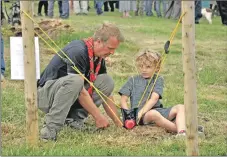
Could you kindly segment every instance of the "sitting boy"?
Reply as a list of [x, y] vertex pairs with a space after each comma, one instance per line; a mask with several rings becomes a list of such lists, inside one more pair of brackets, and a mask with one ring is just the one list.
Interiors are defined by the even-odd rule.
[[[179, 104], [175, 106], [167, 108], [163, 108], [163, 106], [160, 100], [162, 97], [164, 82], [163, 77], [159, 76], [157, 77], [157, 73], [160, 68], [161, 59], [161, 55], [148, 49], [143, 49], [136, 58], [136, 65], [140, 73], [139, 75], [130, 77], [120, 90], [119, 93], [121, 96], [121, 108], [128, 109], [127, 105], [128, 97], [130, 100], [131, 108], [138, 108], [138, 116], [139, 124], [141, 125], [145, 124], [154, 123], [160, 127], [162, 127], [171, 132], [175, 132], [179, 135], [185, 136], [185, 112], [184, 105]], [[156, 83], [153, 88], [154, 81]], [[151, 89], [152, 93], [150, 94]]]

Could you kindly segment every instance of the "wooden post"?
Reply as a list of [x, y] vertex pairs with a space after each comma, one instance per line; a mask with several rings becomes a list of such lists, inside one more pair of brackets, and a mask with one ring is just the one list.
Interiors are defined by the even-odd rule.
[[31, 4], [32, 6], [32, 1], [21, 1], [21, 15], [22, 33], [23, 42], [24, 60], [24, 82], [25, 94], [26, 114], [26, 126], [27, 134], [26, 139], [28, 144], [32, 146], [36, 146], [38, 141], [38, 118], [37, 103], [37, 99], [36, 68], [35, 56], [34, 35], [34, 25], [33, 23], [22, 11], [24, 11], [30, 15], [33, 18]]
[[186, 133], [187, 137], [186, 142], [186, 151], [188, 156], [198, 156], [199, 152], [198, 147], [198, 130], [197, 107], [196, 86], [196, 76], [195, 55], [195, 17], [194, 12], [195, 14], [195, 8], [194, 1], [182, 1], [182, 13], [186, 12], [186, 13], [182, 20], [182, 32], [183, 60], [184, 82], [184, 98], [185, 110], [186, 116], [185, 114], [186, 124]]

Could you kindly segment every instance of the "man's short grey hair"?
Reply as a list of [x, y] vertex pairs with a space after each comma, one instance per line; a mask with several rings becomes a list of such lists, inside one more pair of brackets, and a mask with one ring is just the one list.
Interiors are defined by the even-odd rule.
[[94, 41], [100, 40], [104, 42], [105, 42], [111, 37], [116, 37], [119, 42], [124, 42], [125, 39], [120, 30], [117, 26], [111, 23], [106, 22], [104, 23], [103, 23], [101, 27], [96, 30], [93, 36]]

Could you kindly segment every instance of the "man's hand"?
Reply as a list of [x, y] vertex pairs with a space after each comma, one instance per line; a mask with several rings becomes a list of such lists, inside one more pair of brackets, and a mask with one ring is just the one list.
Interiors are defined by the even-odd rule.
[[98, 128], [105, 128], [109, 126], [109, 123], [106, 117], [102, 115], [99, 116], [99, 117], [95, 119], [97, 129]]

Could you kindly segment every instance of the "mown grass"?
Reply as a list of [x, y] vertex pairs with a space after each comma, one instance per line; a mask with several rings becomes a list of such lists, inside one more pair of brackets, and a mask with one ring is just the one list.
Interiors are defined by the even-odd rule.
[[[32, 148], [26, 145], [25, 108], [23, 82], [10, 80], [10, 71], [9, 40], [6, 26], [3, 29], [5, 43], [6, 77], [2, 91], [2, 111], [1, 115], [2, 143], [2, 155], [7, 156], [46, 156], [59, 155], [63, 156], [78, 155], [111, 155], [115, 156], [120, 155], [144, 156], [149, 155], [186, 155], [185, 140], [175, 139], [174, 135], [154, 126], [138, 127], [130, 131], [120, 128], [116, 128], [111, 121], [111, 127], [105, 130], [99, 131], [79, 131], [66, 127], [59, 133], [57, 142], [49, 142], [45, 143], [40, 140], [37, 148]], [[226, 132], [227, 128], [227, 76], [226, 72], [227, 50], [226, 42], [227, 28], [221, 25], [220, 17], [215, 17], [211, 26], [203, 18], [200, 25], [196, 25], [196, 57], [197, 79], [197, 93], [198, 115], [199, 124], [205, 127], [206, 139], [199, 139], [199, 149], [200, 155], [210, 156], [217, 155], [227, 155], [227, 136]], [[71, 32], [58, 31], [58, 35], [54, 40], [60, 48], [72, 40], [84, 38], [92, 35], [94, 30], [104, 21], [110, 21], [117, 24], [120, 27], [126, 38], [126, 42], [120, 45], [116, 52], [111, 58], [111, 64], [108, 64], [108, 71], [115, 81], [114, 95], [117, 103], [119, 103], [119, 98], [118, 91], [131, 74], [137, 74], [133, 59], [138, 49], [145, 46], [150, 46], [151, 48], [162, 52], [164, 44], [168, 39], [177, 21], [152, 17], [133, 17], [129, 19], [121, 19], [119, 12], [111, 13], [107, 13], [103, 16], [96, 16], [92, 8], [92, 12], [87, 16], [80, 17], [73, 15], [69, 19], [61, 22], [68, 24], [75, 30]], [[161, 73], [165, 80], [165, 87], [163, 97], [163, 102], [164, 106], [171, 106], [184, 103], [184, 87], [183, 64], [181, 52], [181, 27], [180, 27], [172, 45]], [[54, 54], [47, 51], [48, 47], [40, 40], [41, 64], [41, 69], [44, 69], [48, 62]], [[39, 111], [39, 128], [41, 128], [44, 120], [44, 114]], [[94, 129], [95, 127], [93, 119], [89, 117], [89, 125]], [[41, 18], [35, 18], [39, 21]]]

